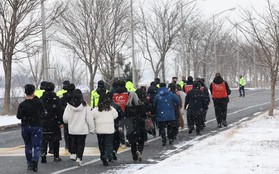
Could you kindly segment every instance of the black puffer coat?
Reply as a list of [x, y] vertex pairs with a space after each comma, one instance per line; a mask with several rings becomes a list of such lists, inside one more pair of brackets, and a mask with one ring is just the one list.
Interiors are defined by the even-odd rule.
[[189, 91], [187, 95], [185, 101], [185, 105], [184, 107], [185, 109], [188, 104], [188, 112], [192, 113], [193, 114], [200, 114], [204, 113], [204, 111], [208, 109], [207, 101], [204, 95], [203, 91], [201, 91], [198, 87], [194, 87], [193, 89]]
[[145, 135], [146, 134], [145, 127], [145, 123], [146, 113], [144, 105], [132, 106], [126, 106], [124, 114], [124, 118], [127, 131], [126, 136], [130, 143], [135, 142], [144, 141]]
[[42, 100], [45, 113], [43, 118], [42, 120], [43, 134], [43, 138], [44, 140], [55, 141], [61, 140], [61, 134], [60, 125], [63, 124], [63, 109], [61, 101], [62, 100], [58, 97], [57, 97], [55, 92], [50, 91], [46, 91], [42, 97], [41, 100]]

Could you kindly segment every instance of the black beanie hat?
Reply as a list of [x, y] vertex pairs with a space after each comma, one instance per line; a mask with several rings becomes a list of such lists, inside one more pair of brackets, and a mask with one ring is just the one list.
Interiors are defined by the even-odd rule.
[[160, 83], [160, 87], [166, 87], [166, 83]]
[[75, 90], [75, 85], [71, 83], [70, 85], [69, 83], [67, 90], [71, 92]]
[[25, 94], [28, 95], [32, 95], [35, 91], [35, 86], [31, 84], [26, 84], [25, 87]]
[[193, 77], [192, 76], [188, 76], [187, 81], [192, 82], [193, 82]]
[[48, 82], [46, 81], [42, 81], [40, 84], [40, 88], [41, 90], [45, 90]]
[[65, 80], [64, 82], [63, 80], [63, 87], [61, 87], [65, 90], [67, 90], [67, 88], [70, 83], [70, 81], [69, 80]]
[[98, 83], [98, 87], [102, 88], [103, 86], [104, 88], [104, 84], [105, 85], [103, 80], [99, 80]]
[[55, 86], [52, 82], [48, 82], [45, 89], [47, 91], [54, 91], [55, 87]]

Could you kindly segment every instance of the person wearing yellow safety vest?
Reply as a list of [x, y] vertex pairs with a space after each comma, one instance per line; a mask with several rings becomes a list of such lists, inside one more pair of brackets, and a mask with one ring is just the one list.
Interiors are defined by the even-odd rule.
[[241, 75], [240, 74], [239, 87], [239, 95], [240, 93], [239, 97], [243, 97], [241, 96], [245, 97], [245, 86], [246, 82], [245, 78]]
[[134, 92], [136, 91], [136, 88], [134, 88], [134, 84], [129, 80], [128, 79], [125, 85], [125, 86], [130, 93], [131, 91]]
[[91, 96], [90, 107], [93, 108], [97, 106], [98, 106], [99, 98], [101, 93], [106, 93], [108, 92], [105, 87], [105, 84], [103, 80], [99, 80], [101, 81], [98, 81], [98, 85], [96, 90], [94, 90], [91, 92]]
[[[182, 76], [182, 79], [177, 83], [182, 87], [180, 88], [184, 90], [184, 88], [185, 85], [187, 81], [186, 78], [186, 76]], [[186, 91], [184, 91], [184, 92], [185, 92]]]
[[70, 81], [66, 80], [63, 82], [63, 86], [61, 90], [57, 91], [56, 95], [60, 98], [62, 98], [64, 93], [67, 93], [67, 88], [70, 83]]
[[160, 87], [160, 77], [159, 79], [158, 77], [154, 79], [154, 81], [158, 90]]
[[40, 84], [40, 89], [35, 90], [34, 94], [39, 98], [41, 98], [42, 97], [44, 92], [45, 92], [46, 84], [47, 86], [47, 81], [42, 81]]

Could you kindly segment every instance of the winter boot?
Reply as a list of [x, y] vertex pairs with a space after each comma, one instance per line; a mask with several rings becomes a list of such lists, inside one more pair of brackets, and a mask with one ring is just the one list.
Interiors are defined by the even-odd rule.
[[46, 156], [44, 153], [41, 158], [41, 163], [47, 163]]
[[27, 168], [27, 170], [33, 170], [33, 168], [32, 163], [28, 163]]
[[103, 161], [103, 165], [106, 166], [110, 165], [109, 164], [107, 159], [103, 159], [105, 160], [101, 160]]
[[32, 161], [32, 170], [35, 172], [39, 171], [38, 170], [38, 161]]
[[227, 127], [227, 123], [224, 119], [222, 122], [222, 124], [226, 127]]
[[117, 154], [115, 150], [113, 150], [112, 159], [113, 160], [115, 160], [116, 162], [117, 158]]

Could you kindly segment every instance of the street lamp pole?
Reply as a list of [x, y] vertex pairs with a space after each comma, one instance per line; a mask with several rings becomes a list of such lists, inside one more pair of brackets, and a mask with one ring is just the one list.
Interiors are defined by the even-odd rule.
[[42, 49], [43, 47], [42, 59], [43, 59], [42, 63], [43, 65], [42, 64], [43, 74], [43, 80], [49, 81], [48, 80], [48, 68], [47, 51], [47, 45], [46, 34], [45, 19], [45, 15], [44, 0], [41, 0], [41, 10], [42, 26], [42, 42], [43, 46]]
[[133, 0], [130, 0], [131, 16], [131, 31], [132, 47], [132, 80], [136, 88], [137, 86], [137, 81], [136, 76], [137, 78], [136, 72], [137, 74], [135, 63], [135, 57], [134, 42], [134, 27], [133, 12]]

